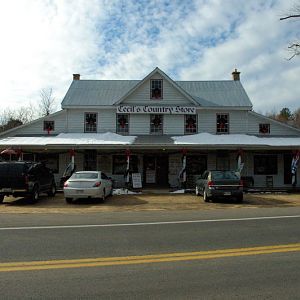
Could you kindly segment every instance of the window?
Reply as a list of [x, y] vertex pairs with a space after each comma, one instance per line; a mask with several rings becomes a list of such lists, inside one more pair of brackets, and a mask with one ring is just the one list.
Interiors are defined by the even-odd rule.
[[218, 150], [216, 157], [216, 169], [219, 170], [229, 170], [230, 168], [230, 160], [229, 153], [225, 151], [219, 152]]
[[185, 134], [190, 134], [197, 133], [197, 115], [185, 115]]
[[84, 154], [84, 170], [87, 171], [96, 171], [97, 163], [97, 151], [95, 150], [86, 150]]
[[162, 134], [163, 132], [163, 115], [150, 115], [150, 133], [153, 134]]
[[78, 173], [74, 173], [72, 176], [73, 179], [98, 179], [98, 172], [92, 173], [88, 173], [76, 172]]
[[163, 97], [163, 91], [162, 87], [163, 83], [161, 79], [157, 80], [156, 78], [156, 80], [152, 80], [150, 81], [151, 87], [151, 99], [162, 99]]
[[270, 134], [270, 124], [259, 124], [259, 133], [262, 134]]
[[125, 134], [125, 135], [129, 133], [129, 115], [127, 114], [117, 114], [117, 125], [116, 130], [117, 128], [117, 133], [121, 134]]
[[85, 113], [85, 132], [97, 132], [97, 114], [95, 113]]
[[207, 155], [187, 155], [186, 162], [186, 167], [187, 175], [202, 175], [205, 170], [207, 170]]
[[58, 173], [59, 171], [59, 154], [57, 153], [40, 153], [36, 154], [36, 161], [41, 162], [43, 162], [47, 168], [51, 169], [53, 173]]
[[254, 174], [257, 175], [276, 175], [278, 171], [277, 162], [277, 155], [265, 155], [261, 154], [263, 155], [255, 155], [254, 158]]
[[43, 130], [48, 132], [49, 133], [50, 131], [54, 131], [54, 121], [44, 121], [44, 126]]
[[217, 129], [217, 133], [229, 133], [229, 115], [227, 114], [217, 114]]
[[[124, 175], [126, 170], [127, 164], [127, 162], [126, 155], [114, 155], [113, 158], [113, 174], [116, 175]], [[138, 171], [138, 157], [135, 155], [131, 155], [130, 158], [129, 167], [130, 165], [130, 172], [135, 173], [139, 172]]]

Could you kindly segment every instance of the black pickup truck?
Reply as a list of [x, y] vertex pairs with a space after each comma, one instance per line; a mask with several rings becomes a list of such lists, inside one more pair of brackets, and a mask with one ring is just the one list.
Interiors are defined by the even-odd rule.
[[56, 187], [54, 177], [51, 171], [47, 168], [41, 163], [28, 161], [13, 161], [9, 162], [0, 162], [0, 203], [2, 203], [4, 199], [4, 196], [23, 197], [29, 197], [32, 202], [37, 202], [39, 198], [40, 193], [46, 193], [50, 196], [54, 196], [56, 192]]

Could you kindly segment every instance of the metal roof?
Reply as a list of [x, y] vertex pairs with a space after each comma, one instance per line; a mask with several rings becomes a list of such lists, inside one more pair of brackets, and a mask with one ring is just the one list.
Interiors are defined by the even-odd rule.
[[62, 102], [62, 107], [69, 106], [103, 106], [112, 105], [116, 102], [125, 94], [131, 90], [139, 81], [137, 80], [74, 80], [71, 85], [64, 98]]
[[242, 147], [244, 149], [253, 149], [253, 148], [269, 150], [274, 149], [299, 149], [300, 143], [300, 136], [290, 137], [261, 137], [244, 134], [223, 134], [223, 135], [204, 133], [182, 136], [160, 136], [156, 135], [152, 136], [124, 136], [109, 132], [105, 133], [73, 133], [66, 134], [62, 133], [57, 136], [37, 137], [8, 137], [0, 140], [0, 149], [11, 147], [17, 149], [24, 148], [54, 149], [67, 149], [71, 147], [79, 148], [96, 147], [99, 149], [132, 148], [151, 149], [160, 147], [162, 149], [208, 149], [230, 148], [237, 149]]
[[[136, 86], [141, 81], [137, 80], [74, 80], [66, 94], [62, 102], [62, 108], [73, 106], [109, 106], [114, 104], [123, 96]], [[252, 107], [252, 104], [243, 87], [240, 81], [229, 81], [174, 81], [177, 85], [193, 98], [200, 106], [207, 107], [221, 106], [224, 107]]]
[[240, 81], [228, 80], [224, 81], [176, 81], [177, 84], [188, 93], [202, 106], [228, 106], [232, 107], [239, 106], [247, 107], [248, 106], [252, 107], [252, 104], [242, 85]]

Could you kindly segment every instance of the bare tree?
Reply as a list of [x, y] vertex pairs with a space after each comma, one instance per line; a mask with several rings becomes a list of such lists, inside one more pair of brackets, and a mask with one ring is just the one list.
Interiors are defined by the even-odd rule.
[[28, 106], [24, 106], [13, 110], [8, 108], [6, 109], [0, 113], [0, 132], [3, 131], [31, 122], [35, 117], [35, 110], [31, 102]]
[[300, 128], [300, 108], [298, 108], [298, 109], [294, 111], [293, 116], [294, 126], [298, 128]]
[[[298, 41], [294, 41], [296, 42], [292, 42], [288, 47], [288, 49], [291, 53], [291, 56], [287, 59], [290, 60], [295, 57], [295, 56], [300, 55], [300, 42]], [[280, 18], [280, 20], [295, 19], [300, 18], [300, 2], [299, 4], [295, 4], [293, 8], [292, 7], [292, 12], [286, 16]]]
[[52, 88], [42, 88], [40, 92], [40, 96], [41, 102], [39, 103], [40, 115], [42, 116], [46, 116], [55, 111], [55, 99], [53, 96], [53, 92]]

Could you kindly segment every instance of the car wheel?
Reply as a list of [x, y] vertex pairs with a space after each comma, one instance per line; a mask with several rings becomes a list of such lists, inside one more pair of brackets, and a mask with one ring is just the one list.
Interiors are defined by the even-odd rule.
[[0, 203], [3, 203], [4, 197], [4, 195], [0, 195]]
[[207, 193], [205, 189], [204, 188], [203, 195], [203, 199], [205, 202], [209, 202], [209, 196], [208, 198]]
[[195, 192], [196, 196], [200, 196], [200, 192], [198, 186], [195, 187]]
[[39, 199], [39, 191], [38, 186], [35, 185], [33, 189], [31, 199], [33, 203], [36, 203]]
[[56, 192], [56, 186], [54, 182], [52, 182], [50, 191], [48, 192], [48, 196], [53, 196], [51, 197], [55, 196]]
[[73, 201], [73, 199], [69, 197], [66, 197], [65, 199], [66, 203], [71, 204]]

